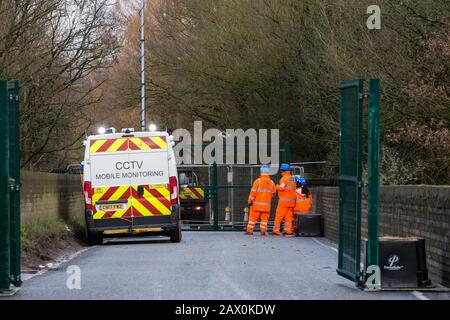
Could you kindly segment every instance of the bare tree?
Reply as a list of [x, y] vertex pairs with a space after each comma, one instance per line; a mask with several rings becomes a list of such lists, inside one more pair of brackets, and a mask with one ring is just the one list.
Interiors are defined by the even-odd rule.
[[[328, 160], [330, 176], [336, 175], [338, 166], [339, 120], [339, 81], [352, 78], [378, 76], [382, 79], [383, 103], [381, 114], [383, 149], [404, 163], [398, 166], [405, 169], [420, 168], [419, 172], [408, 172], [409, 183], [446, 183], [449, 178], [450, 148], [446, 145], [438, 148], [439, 142], [426, 143], [410, 133], [426, 127], [427, 137], [447, 135], [450, 127], [449, 70], [449, 13], [447, 0], [420, 1], [412, 0], [397, 2], [387, 0], [377, 1], [382, 10], [382, 30], [369, 30], [366, 25], [366, 9], [372, 2], [368, 0], [317, 0], [253, 1], [231, 0], [160, 0], [148, 2], [146, 15], [147, 21], [147, 77], [150, 114], [169, 128], [201, 118], [209, 125], [223, 127], [280, 127], [282, 139], [291, 142], [297, 160]], [[126, 39], [117, 64], [110, 70], [110, 82], [105, 89], [110, 99], [106, 105], [119, 111], [137, 109], [139, 101], [138, 20], [136, 15], [130, 17], [126, 31]], [[389, 176], [385, 181], [396, 183]]]
[[55, 0], [0, 1], [0, 15], [3, 26], [0, 32], [0, 66], [1, 78], [18, 78], [21, 82], [22, 103], [21, 124], [22, 165], [31, 168], [45, 168], [58, 163], [58, 157], [65, 157], [63, 154], [81, 147], [80, 140], [92, 122], [89, 116], [89, 108], [101, 100], [99, 89], [105, 80], [106, 69], [114, 63], [120, 46], [118, 40], [120, 22], [115, 15], [114, 7], [109, 0], [73, 0], [69, 1]]

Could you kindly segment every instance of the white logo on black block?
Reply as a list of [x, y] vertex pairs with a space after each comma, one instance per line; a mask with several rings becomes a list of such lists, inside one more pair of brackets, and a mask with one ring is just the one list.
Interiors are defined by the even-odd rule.
[[384, 269], [392, 271], [396, 271], [400, 270], [405, 266], [400, 265], [400, 259], [399, 255], [395, 254], [391, 255], [390, 255], [387, 260], [387, 265], [384, 266]]

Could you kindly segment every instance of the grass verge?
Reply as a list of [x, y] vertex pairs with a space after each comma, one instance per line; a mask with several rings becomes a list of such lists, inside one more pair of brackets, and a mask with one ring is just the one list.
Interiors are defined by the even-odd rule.
[[22, 265], [25, 270], [36, 269], [40, 266], [52, 261], [70, 252], [74, 252], [80, 249], [84, 246], [85, 236], [85, 229], [84, 221], [80, 219], [76, 219], [69, 222], [65, 222], [61, 220], [47, 219], [28, 219], [22, 225], [21, 230], [22, 252]]

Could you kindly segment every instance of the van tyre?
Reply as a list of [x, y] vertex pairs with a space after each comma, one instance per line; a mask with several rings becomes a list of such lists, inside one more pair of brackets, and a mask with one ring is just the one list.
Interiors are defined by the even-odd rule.
[[174, 243], [178, 243], [181, 242], [182, 236], [181, 228], [179, 225], [177, 228], [172, 230], [169, 232], [170, 240], [170, 241]]
[[102, 245], [103, 243], [103, 234], [100, 232], [88, 232], [88, 244], [89, 246]]

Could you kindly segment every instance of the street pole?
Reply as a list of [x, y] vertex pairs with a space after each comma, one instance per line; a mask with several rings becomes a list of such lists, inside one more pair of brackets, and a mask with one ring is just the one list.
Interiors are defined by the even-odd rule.
[[140, 29], [141, 33], [141, 131], [146, 131], [146, 118], [145, 99], [146, 101], [145, 92], [146, 87], [145, 82], [145, 27], [145, 17], [144, 19], [145, 0], [141, 0], [141, 7], [140, 11], [141, 25]]

